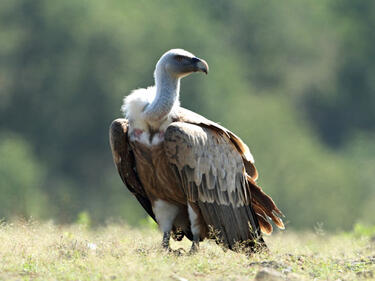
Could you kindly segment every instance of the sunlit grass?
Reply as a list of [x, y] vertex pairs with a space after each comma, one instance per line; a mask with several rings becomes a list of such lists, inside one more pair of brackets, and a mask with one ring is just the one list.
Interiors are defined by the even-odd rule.
[[[151, 229], [134, 229], [122, 224], [114, 224], [94, 229], [89, 229], [81, 225], [58, 226], [51, 223], [23, 222], [4, 223], [0, 228], [0, 280], [185, 280], [253, 280], [257, 272], [263, 268], [271, 268], [281, 273], [285, 278], [300, 280], [320, 279], [325, 280], [354, 280], [375, 278], [375, 244], [370, 237], [358, 237], [349, 234], [335, 235], [293, 232], [287, 231], [266, 238], [271, 252], [250, 256], [224, 250], [209, 240], [202, 243], [198, 254], [192, 255], [184, 254], [178, 256], [164, 252], [160, 247], [161, 235], [158, 231]], [[190, 241], [184, 240], [180, 242], [172, 242], [172, 248], [176, 249], [181, 247], [188, 251], [190, 246]]]

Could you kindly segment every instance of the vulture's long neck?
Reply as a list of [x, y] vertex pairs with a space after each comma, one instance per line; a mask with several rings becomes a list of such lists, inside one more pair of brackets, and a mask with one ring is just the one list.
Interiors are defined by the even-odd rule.
[[144, 112], [146, 120], [152, 124], [156, 124], [163, 121], [168, 115], [171, 111], [176, 102], [178, 102], [179, 97], [180, 85], [180, 79], [172, 76], [165, 71], [159, 71], [155, 70], [155, 80], [156, 94], [154, 99], [151, 104], [147, 106]]

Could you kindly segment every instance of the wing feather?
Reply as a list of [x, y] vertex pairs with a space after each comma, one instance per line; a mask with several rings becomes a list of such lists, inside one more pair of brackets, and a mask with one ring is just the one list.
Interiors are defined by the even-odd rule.
[[[279, 216], [283, 216], [282, 212], [277, 207], [270, 196], [264, 193], [262, 189], [255, 183], [259, 175], [257, 170], [255, 167], [253, 158], [247, 145], [236, 135], [222, 126], [205, 118], [202, 116], [184, 108], [179, 108], [178, 117], [175, 121], [180, 121], [196, 125], [213, 130], [220, 136], [227, 137], [234, 146], [239, 154], [241, 155], [246, 172], [246, 176], [250, 191], [252, 204], [258, 206], [258, 209], [262, 208], [264, 215], [260, 213], [256, 212], [256, 214], [259, 218], [259, 222], [265, 221], [269, 225], [262, 228], [262, 232], [267, 233], [272, 232], [272, 225], [268, 223], [268, 219], [271, 219], [279, 228], [284, 229], [284, 224]], [[219, 176], [224, 177], [225, 175], [225, 170], [218, 170]], [[225, 156], [223, 153], [221, 161], [225, 162]], [[218, 182], [219, 186], [222, 182]]]
[[228, 130], [224, 127], [194, 112], [184, 108], [180, 107], [179, 106], [176, 116], [178, 116], [175, 121], [184, 122], [197, 125], [215, 130], [218, 134], [227, 136], [231, 141], [238, 151], [243, 159], [245, 167], [247, 173], [253, 180], [257, 180], [259, 175], [256, 168], [254, 164], [254, 159], [247, 145], [237, 136], [232, 132]]
[[119, 174], [122, 180], [126, 186], [129, 190], [137, 199], [142, 206], [151, 217], [155, 220], [155, 216], [152, 210], [152, 206], [136, 173], [135, 166], [135, 162], [134, 155], [129, 144], [128, 139], [127, 133], [128, 129], [128, 119], [117, 119], [112, 122], [110, 129], [110, 144], [114, 162], [117, 168]]
[[[151, 218], [156, 222], [156, 219], [152, 209], [152, 205], [137, 175], [136, 169], [135, 158], [134, 154], [128, 141], [128, 120], [126, 119], [120, 118], [113, 121], [110, 127], [109, 138], [110, 136], [110, 144], [114, 162], [117, 168], [119, 174], [123, 182], [129, 190], [136, 198]], [[185, 235], [188, 239], [192, 240], [192, 236], [191, 232], [184, 232], [174, 226], [173, 225], [172, 236], [175, 240], [181, 241]]]
[[213, 129], [183, 122], [174, 122], [166, 130], [164, 143], [166, 155], [170, 163], [178, 169], [182, 185], [188, 200], [198, 205], [206, 224], [214, 228], [219, 234], [220, 240], [230, 248], [234, 247], [237, 242], [251, 241], [253, 247], [255, 243], [263, 243], [260, 232], [260, 228], [254, 211], [251, 205], [251, 197], [248, 185], [242, 156], [230, 139], [230, 135], [226, 133], [219, 133]]

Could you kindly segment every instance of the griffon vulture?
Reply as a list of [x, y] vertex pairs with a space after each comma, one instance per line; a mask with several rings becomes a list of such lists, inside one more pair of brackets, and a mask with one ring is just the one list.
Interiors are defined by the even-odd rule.
[[268, 234], [272, 232], [272, 227], [268, 220], [270, 219], [280, 228], [284, 228], [283, 221], [279, 218], [282, 214], [273, 201], [255, 182], [258, 177], [253, 158], [247, 145], [233, 133], [220, 125], [180, 106], [179, 99], [180, 79], [194, 72], [203, 72], [207, 74], [209, 67], [205, 61], [182, 49], [173, 49], [163, 54], [157, 63], [154, 74], [155, 86], [135, 90], [125, 98], [122, 108], [126, 119], [115, 119], [110, 128], [110, 143], [115, 164], [123, 181], [147, 212], [158, 224], [163, 233], [162, 246], [170, 250], [169, 241], [172, 234], [175, 239], [180, 240], [185, 236], [192, 241], [191, 251], [196, 251], [200, 242], [205, 238], [214, 238], [230, 249], [235, 249], [238, 242], [252, 251], [266, 247], [261, 232]]

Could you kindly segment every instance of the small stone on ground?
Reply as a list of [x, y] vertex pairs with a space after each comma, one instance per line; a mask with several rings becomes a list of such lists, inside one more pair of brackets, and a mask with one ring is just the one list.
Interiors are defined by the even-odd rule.
[[254, 280], [257, 281], [278, 281], [285, 280], [283, 277], [283, 275], [277, 271], [267, 268], [263, 268], [257, 273]]

